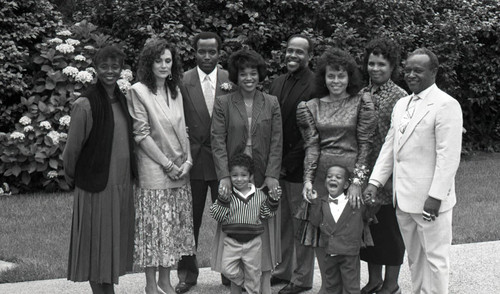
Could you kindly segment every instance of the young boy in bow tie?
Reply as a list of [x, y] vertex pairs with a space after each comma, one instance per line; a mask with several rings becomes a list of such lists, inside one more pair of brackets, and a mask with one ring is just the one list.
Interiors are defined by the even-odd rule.
[[349, 187], [349, 172], [344, 166], [334, 165], [328, 169], [325, 181], [325, 185], [329, 193], [328, 197], [318, 197], [316, 191], [313, 191], [309, 199], [311, 201], [310, 222], [315, 226], [319, 227], [321, 232], [319, 240], [319, 247], [323, 247], [326, 253], [325, 268], [321, 268], [322, 274], [326, 279], [323, 282], [325, 287], [326, 293], [332, 294], [360, 293], [360, 267], [359, 252], [362, 242], [363, 226], [364, 228], [363, 215], [364, 205], [360, 208], [352, 208], [344, 192]]

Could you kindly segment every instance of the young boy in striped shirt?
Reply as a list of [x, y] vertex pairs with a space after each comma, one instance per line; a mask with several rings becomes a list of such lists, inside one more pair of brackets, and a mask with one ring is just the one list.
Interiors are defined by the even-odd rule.
[[229, 162], [230, 177], [233, 189], [229, 197], [219, 195], [215, 203], [211, 206], [210, 211], [213, 218], [222, 224], [222, 231], [227, 235], [224, 239], [224, 247], [222, 257], [222, 272], [231, 282], [231, 294], [242, 293], [243, 284], [248, 294], [260, 294], [262, 243], [260, 235], [265, 231], [261, 220], [274, 216], [278, 208], [280, 195], [268, 196], [260, 189], [255, 187], [251, 182], [253, 175], [254, 164], [252, 158], [245, 154], [237, 154]]

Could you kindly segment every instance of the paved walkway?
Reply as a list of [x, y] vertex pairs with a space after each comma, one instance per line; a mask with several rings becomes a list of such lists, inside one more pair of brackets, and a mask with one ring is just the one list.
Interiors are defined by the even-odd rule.
[[[451, 253], [451, 265], [450, 294], [469, 294], [500, 293], [500, 241], [453, 245]], [[75, 283], [62, 279], [49, 280], [4, 284], [0, 284], [0, 294], [38, 294], [77, 293], [92, 294], [87, 283]], [[218, 294], [229, 293], [229, 289], [220, 284], [220, 275], [204, 267], [200, 272], [198, 283], [189, 293], [196, 294]], [[131, 294], [142, 293], [145, 285], [144, 275], [140, 273], [127, 275], [120, 278], [120, 283], [116, 288], [116, 294]], [[407, 261], [405, 260], [400, 277], [400, 285], [403, 294], [410, 294], [411, 286]], [[319, 270], [315, 270], [314, 288], [304, 294], [316, 293], [319, 289], [320, 281]], [[362, 262], [362, 268], [361, 285], [365, 284], [367, 280], [367, 274], [366, 263]], [[174, 270], [171, 275], [175, 286], [178, 281]], [[273, 293], [277, 293], [283, 285], [273, 286]]]

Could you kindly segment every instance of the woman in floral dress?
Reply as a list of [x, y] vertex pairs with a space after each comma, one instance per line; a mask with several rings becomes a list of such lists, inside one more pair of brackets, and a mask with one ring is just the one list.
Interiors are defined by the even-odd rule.
[[[182, 255], [192, 255], [196, 247], [193, 233], [191, 188], [189, 182], [189, 173], [192, 163], [189, 141], [186, 128], [181, 93], [179, 89], [181, 78], [181, 67], [176, 48], [165, 40], [153, 40], [146, 44], [139, 57], [138, 72], [139, 82], [133, 85], [128, 93], [128, 105], [133, 121], [134, 138], [138, 146], [136, 154], [138, 166], [138, 186], [135, 194], [136, 216], [136, 264], [145, 268], [146, 280], [145, 293], [154, 294], [164, 292], [170, 294], [175, 293], [170, 280], [170, 268], [178, 262]], [[158, 268], [159, 274], [158, 282], [155, 275]]]

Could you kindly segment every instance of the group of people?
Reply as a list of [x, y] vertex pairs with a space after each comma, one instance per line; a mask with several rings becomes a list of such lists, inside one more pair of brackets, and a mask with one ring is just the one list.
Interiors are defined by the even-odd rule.
[[[125, 96], [116, 85], [126, 56], [113, 45], [100, 49], [94, 59], [98, 81], [74, 102], [67, 143], [63, 155], [66, 179], [75, 186], [68, 277], [71, 281], [89, 281], [94, 293], [112, 293], [119, 277], [132, 269], [134, 263], [144, 268], [146, 279], [145, 293], [186, 293], [196, 284], [199, 273], [196, 252], [203, 213], [209, 188], [212, 202], [210, 213], [218, 222], [211, 265], [213, 270], [220, 272], [223, 285], [230, 285], [231, 293], [271, 293], [271, 284], [286, 283], [279, 294], [299, 293], [312, 288], [315, 255], [323, 278], [320, 293], [399, 293], [398, 276], [406, 245], [414, 293], [447, 293], [448, 286], [452, 209], [455, 203], [454, 178], [460, 160], [462, 115], [459, 103], [434, 85], [439, 63], [436, 55], [423, 47], [410, 53], [404, 69], [404, 78], [412, 94], [408, 94], [392, 81], [397, 78], [400, 54], [397, 44], [388, 38], [375, 39], [367, 44], [364, 63], [370, 84], [362, 89], [362, 78], [354, 58], [344, 50], [329, 47], [317, 61], [314, 74], [309, 67], [313, 54], [313, 43], [306, 35], [293, 35], [288, 39], [285, 54], [286, 73], [273, 80], [268, 94], [257, 89], [266, 76], [266, 63], [260, 54], [246, 47], [229, 56], [227, 71], [218, 66], [222, 42], [216, 33], [204, 32], [195, 36], [193, 42], [197, 66], [183, 73], [175, 44], [160, 39], [147, 42], [138, 59], [137, 81]], [[360, 258], [368, 262], [369, 282], [360, 287]], [[170, 280], [170, 269], [177, 264], [179, 282], [174, 288]]]

